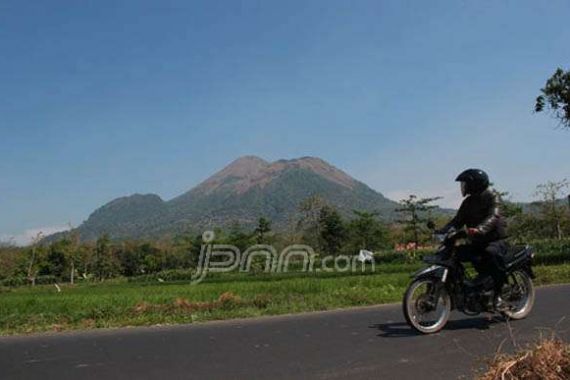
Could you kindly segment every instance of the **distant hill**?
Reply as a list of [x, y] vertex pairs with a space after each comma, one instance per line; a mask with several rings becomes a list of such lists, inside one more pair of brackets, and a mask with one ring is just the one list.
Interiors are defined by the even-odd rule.
[[[541, 210], [544, 205], [543, 201], [534, 201], [532, 202], [513, 202], [513, 204], [519, 206], [523, 213], [538, 214]], [[559, 207], [570, 207], [570, 194], [568, 198], [564, 198], [556, 200], [556, 205]]]
[[224, 227], [236, 223], [246, 226], [253, 226], [259, 217], [263, 216], [271, 220], [275, 229], [283, 228], [296, 219], [299, 204], [309, 196], [318, 195], [346, 216], [352, 215], [352, 210], [378, 211], [384, 220], [393, 220], [398, 204], [321, 159], [313, 157], [277, 161], [271, 163], [254, 156], [246, 156], [238, 159], [191, 190], [169, 201], [164, 201], [157, 195], [151, 194], [143, 195], [137, 194], [116, 199], [98, 209], [77, 229], [82, 240], [93, 240], [105, 233], [114, 239], [134, 239], [157, 238], [168, 234], [172, 235], [190, 230], [199, 231], [209, 228]]

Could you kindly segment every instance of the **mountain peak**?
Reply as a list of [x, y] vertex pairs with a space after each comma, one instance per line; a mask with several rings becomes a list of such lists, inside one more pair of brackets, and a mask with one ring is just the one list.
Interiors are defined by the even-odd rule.
[[199, 185], [196, 189], [199, 192], [206, 193], [210, 193], [231, 181], [237, 188], [238, 192], [242, 192], [248, 189], [251, 182], [260, 177], [270, 164], [266, 161], [257, 156], [249, 155], [237, 159]]
[[246, 174], [250, 171], [255, 171], [267, 166], [269, 163], [263, 159], [257, 156], [251, 155], [247, 155], [238, 158], [231, 163], [225, 168], [223, 170], [231, 171], [232, 174], [241, 175]]
[[221, 227], [236, 222], [251, 227], [261, 215], [272, 220], [276, 228], [286, 228], [297, 215], [299, 203], [308, 197], [317, 194], [347, 217], [351, 217], [353, 209], [381, 211], [384, 218], [391, 218], [397, 205], [329, 163], [317, 157], [304, 157], [268, 162], [256, 156], [243, 156], [234, 161], [190, 191], [166, 202], [156, 195], [149, 194], [145, 195], [137, 194], [117, 199], [98, 209], [78, 228], [82, 239], [88, 240], [95, 239], [103, 233], [107, 233], [114, 238], [137, 238], [159, 237], [165, 234], [176, 234], [189, 230], [200, 230], [204, 228]]
[[299, 158], [289, 159], [283, 159], [270, 163], [256, 156], [249, 155], [241, 157], [237, 159], [198, 186], [195, 191], [208, 194], [223, 188], [239, 194], [244, 193], [256, 186], [263, 187], [288, 170], [300, 169], [307, 170], [338, 184], [351, 189], [357, 184], [357, 181], [345, 173], [320, 158], [307, 156]]
[[317, 157], [307, 156], [290, 160], [285, 162], [293, 166], [299, 167], [303, 169], [309, 170], [333, 182], [352, 189], [357, 184], [356, 180], [341, 170], [322, 159]]

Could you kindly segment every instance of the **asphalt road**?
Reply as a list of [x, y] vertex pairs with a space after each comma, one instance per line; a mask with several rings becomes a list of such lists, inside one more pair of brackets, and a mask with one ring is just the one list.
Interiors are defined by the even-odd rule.
[[0, 337], [0, 379], [266, 379], [369, 379], [443, 379], [472, 378], [474, 371], [484, 366], [485, 359], [499, 348], [503, 351], [511, 351], [514, 345], [523, 345], [541, 334], [548, 335], [555, 331], [568, 342], [570, 335], [570, 286], [555, 286], [538, 289], [534, 312], [526, 320], [508, 323], [498, 319], [490, 320], [484, 316], [471, 318], [455, 313], [446, 329], [437, 335], [423, 336], [414, 334], [405, 323], [399, 304], [347, 310], [169, 327], [134, 328], [20, 337]]

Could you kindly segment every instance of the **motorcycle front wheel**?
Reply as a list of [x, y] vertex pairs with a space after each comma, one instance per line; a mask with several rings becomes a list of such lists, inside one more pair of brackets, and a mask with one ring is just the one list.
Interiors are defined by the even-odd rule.
[[417, 279], [412, 282], [405, 293], [403, 303], [403, 309], [404, 315], [408, 324], [417, 331], [424, 334], [431, 334], [440, 331], [446, 324], [449, 318], [451, 311], [451, 302], [449, 294], [444, 288], [440, 290], [439, 298], [436, 303], [433, 290], [436, 284], [439, 280], [433, 279]]

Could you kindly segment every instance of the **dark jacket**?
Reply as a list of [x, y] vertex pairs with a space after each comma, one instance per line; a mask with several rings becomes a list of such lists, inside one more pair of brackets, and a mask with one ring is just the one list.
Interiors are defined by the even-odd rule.
[[473, 237], [473, 243], [484, 244], [506, 238], [506, 224], [500, 212], [500, 200], [498, 194], [488, 189], [479, 194], [469, 195], [462, 203], [456, 215], [444, 228], [445, 231], [452, 227], [459, 229], [465, 226], [468, 228], [476, 228], [481, 232]]

